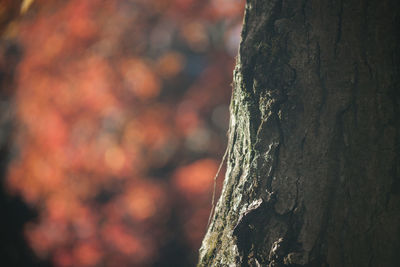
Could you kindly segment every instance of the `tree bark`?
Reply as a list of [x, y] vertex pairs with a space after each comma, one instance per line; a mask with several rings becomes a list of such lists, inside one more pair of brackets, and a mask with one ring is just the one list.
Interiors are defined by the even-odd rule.
[[303, 0], [247, 0], [241, 42], [234, 75], [226, 175], [222, 192], [200, 251], [199, 266], [399, 266], [397, 254], [400, 250], [400, 114], [399, 110], [400, 4], [399, 0]]

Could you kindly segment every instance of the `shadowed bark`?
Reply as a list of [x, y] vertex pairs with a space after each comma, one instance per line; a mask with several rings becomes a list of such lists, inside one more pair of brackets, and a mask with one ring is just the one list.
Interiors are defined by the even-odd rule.
[[367, 0], [315, 0], [293, 1], [271, 0], [247, 0], [241, 42], [234, 76], [226, 176], [222, 193], [200, 251], [199, 266], [398, 266], [397, 254], [400, 249], [400, 115], [399, 108], [400, 2], [396, 0], [371, 1]]

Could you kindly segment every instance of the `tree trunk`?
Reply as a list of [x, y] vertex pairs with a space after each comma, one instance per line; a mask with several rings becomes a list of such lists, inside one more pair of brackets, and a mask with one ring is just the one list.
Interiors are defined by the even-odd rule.
[[303, 0], [247, 0], [242, 36], [234, 77], [226, 176], [223, 189], [212, 220], [200, 250], [199, 266], [399, 266], [397, 255], [400, 250], [400, 114], [399, 110], [400, 4], [399, 0]]

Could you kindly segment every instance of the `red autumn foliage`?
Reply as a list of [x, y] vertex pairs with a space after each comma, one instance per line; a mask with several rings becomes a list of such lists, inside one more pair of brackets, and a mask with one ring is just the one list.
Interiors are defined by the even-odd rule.
[[243, 2], [235, 0], [142, 0], [72, 1], [37, 0], [16, 27], [16, 37], [24, 52], [17, 74], [17, 90], [15, 94], [17, 127], [15, 142], [18, 152], [9, 169], [7, 184], [11, 191], [22, 195], [26, 202], [39, 210], [38, 221], [28, 223], [25, 229], [27, 240], [38, 256], [52, 261], [55, 266], [186, 266], [194, 264], [209, 215], [213, 182], [223, 150], [228, 119], [227, 108], [231, 91], [230, 85], [235, 53], [231, 47], [237, 47]]

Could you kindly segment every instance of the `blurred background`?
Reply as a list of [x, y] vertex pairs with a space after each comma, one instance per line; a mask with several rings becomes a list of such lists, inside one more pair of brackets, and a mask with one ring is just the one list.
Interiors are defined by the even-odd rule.
[[235, 0], [0, 0], [0, 266], [53, 266], [57, 267], [80, 266], [194, 266], [210, 212], [213, 181], [225, 148], [229, 116], [228, 110], [234, 61], [239, 43], [244, 1]]

